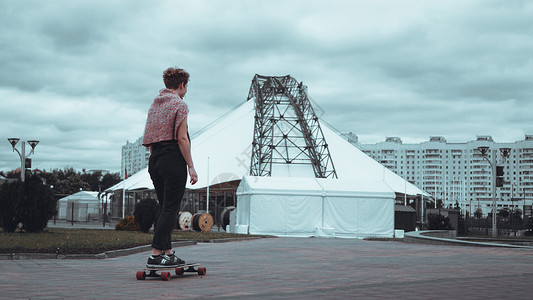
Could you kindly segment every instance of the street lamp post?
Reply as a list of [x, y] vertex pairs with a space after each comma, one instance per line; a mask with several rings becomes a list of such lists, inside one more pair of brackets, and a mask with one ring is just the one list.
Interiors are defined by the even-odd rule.
[[496, 167], [495, 158], [495, 154], [491, 155], [491, 160], [488, 159], [487, 154], [489, 147], [485, 146], [482, 146], [477, 148], [481, 153], [482, 157], [488, 162], [491, 167], [492, 172], [491, 176], [492, 194], [492, 235], [493, 237], [497, 237], [496, 207], [496, 182], [495, 172], [496, 174], [495, 165]]
[[[19, 150], [15, 147], [17, 143], [18, 143], [20, 139], [18, 138], [8, 138], [8, 140], [12, 146], [14, 152], [16, 151], [18, 154], [20, 158], [21, 164], [21, 181], [24, 183], [25, 179], [26, 159], [34, 153], [34, 150], [39, 141], [35, 140], [30, 140], [26, 142], [31, 146], [32, 150], [26, 155], [25, 147], [26, 141], [22, 141], [21, 145], [21, 149], [20, 153]], [[31, 166], [31, 160], [30, 162], [30, 168]]]
[[[496, 207], [496, 151], [492, 151], [491, 156], [491, 160], [488, 159], [487, 154], [489, 150], [489, 146], [481, 146], [477, 148], [481, 153], [482, 157], [490, 164], [492, 172], [491, 176], [492, 194], [492, 236], [497, 238], [497, 228]], [[500, 151], [504, 160], [509, 156], [510, 152], [510, 148], [501, 148]]]

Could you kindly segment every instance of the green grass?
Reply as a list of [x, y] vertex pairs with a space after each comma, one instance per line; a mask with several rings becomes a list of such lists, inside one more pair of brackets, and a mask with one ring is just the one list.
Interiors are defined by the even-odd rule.
[[[20, 232], [10, 233], [0, 232], [0, 253], [48, 253], [71, 254], [95, 254], [107, 251], [134, 247], [144, 245], [149, 245], [152, 241], [153, 233], [145, 233], [138, 231], [122, 231], [110, 230], [49, 228], [41, 233], [30, 233]], [[250, 235], [234, 234], [222, 232], [190, 232], [174, 231], [172, 235], [172, 241], [187, 240], [203, 241], [215, 239], [254, 237]]]

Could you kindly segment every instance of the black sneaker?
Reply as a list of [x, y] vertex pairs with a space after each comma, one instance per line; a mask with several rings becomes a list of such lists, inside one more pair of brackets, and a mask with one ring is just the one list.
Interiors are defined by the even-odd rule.
[[168, 267], [174, 266], [178, 265], [171, 260], [167, 255], [161, 254], [159, 255], [155, 255], [157, 256], [152, 255], [148, 258], [147, 267], [149, 268]]
[[176, 256], [174, 251], [173, 250], [171, 254], [166, 254], [166, 255], [171, 262], [176, 265], [181, 265], [185, 264], [185, 261]]

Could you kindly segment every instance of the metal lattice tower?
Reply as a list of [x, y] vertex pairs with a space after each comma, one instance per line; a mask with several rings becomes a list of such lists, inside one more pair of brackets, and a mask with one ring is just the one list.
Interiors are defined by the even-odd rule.
[[307, 95], [307, 88], [289, 75], [281, 77], [263, 76], [255, 74], [247, 100], [255, 97], [255, 110], [254, 137], [252, 145], [252, 155], [250, 169], [250, 176], [271, 176], [273, 164], [308, 164], [312, 166], [316, 178], [337, 178], [337, 176], [329, 150], [317, 117]]

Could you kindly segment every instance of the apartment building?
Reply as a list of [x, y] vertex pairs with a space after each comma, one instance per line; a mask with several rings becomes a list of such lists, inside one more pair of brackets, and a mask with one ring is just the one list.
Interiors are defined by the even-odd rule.
[[130, 143], [128, 140], [122, 148], [121, 176], [123, 179], [125, 174], [125, 170], [127, 170], [128, 176], [132, 175], [147, 167], [149, 159], [150, 153], [148, 148], [142, 146], [143, 135], [133, 143]]
[[[489, 148], [487, 155], [489, 162], [495, 160], [497, 166], [503, 166], [504, 174], [504, 182], [502, 187], [496, 187], [497, 211], [506, 208], [510, 210], [520, 209], [530, 216], [533, 199], [533, 135], [526, 135], [524, 140], [508, 143], [495, 143], [491, 136], [477, 136], [476, 140], [463, 143], [448, 143], [444, 137], [436, 136], [430, 137], [429, 141], [416, 144], [403, 144], [400, 137], [387, 137], [385, 141], [375, 144], [356, 144], [357, 147], [383, 165], [443, 202], [445, 207], [459, 205], [463, 211], [467, 211], [471, 214], [480, 209], [485, 217], [492, 209], [492, 169], [490, 164], [482, 155], [478, 148], [484, 146]], [[505, 158], [500, 149], [510, 148], [509, 157]]]

